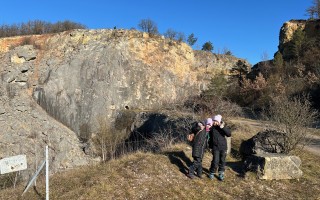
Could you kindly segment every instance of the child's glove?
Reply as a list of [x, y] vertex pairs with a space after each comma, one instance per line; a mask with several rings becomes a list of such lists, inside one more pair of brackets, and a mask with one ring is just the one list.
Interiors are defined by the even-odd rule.
[[225, 124], [225, 122], [221, 121], [220, 126], [221, 129], [224, 128]]

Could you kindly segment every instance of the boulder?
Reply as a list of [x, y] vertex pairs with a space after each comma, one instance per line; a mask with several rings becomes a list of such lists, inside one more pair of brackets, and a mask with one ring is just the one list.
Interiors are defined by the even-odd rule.
[[248, 170], [257, 172], [258, 178], [261, 179], [271, 180], [276, 179], [276, 180], [281, 179], [296, 179], [301, 177], [303, 173], [299, 168], [301, 164], [301, 161], [299, 157], [280, 154], [270, 153], [265, 154], [260, 154], [252, 155], [247, 158], [244, 163], [245, 170], [248, 171]]
[[248, 140], [243, 142], [240, 147], [240, 153], [244, 160], [244, 171], [255, 171], [260, 179], [266, 179], [270, 180], [275, 179], [290, 179], [299, 178], [302, 176], [302, 172], [299, 168], [301, 161], [299, 157], [290, 155], [285, 155], [284, 142], [285, 136], [283, 132], [279, 132], [275, 130], [266, 130], [259, 133]]
[[284, 133], [278, 131], [272, 130], [267, 130], [260, 132], [248, 140], [241, 143], [240, 149], [240, 153], [244, 158], [250, 155], [254, 154], [275, 153], [284, 153]]

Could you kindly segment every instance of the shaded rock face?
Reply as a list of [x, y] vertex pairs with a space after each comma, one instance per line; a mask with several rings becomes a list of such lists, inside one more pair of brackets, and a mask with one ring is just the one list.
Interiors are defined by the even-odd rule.
[[[191, 125], [195, 120], [193, 117], [187, 114], [178, 114], [174, 111], [157, 111], [159, 112], [151, 111], [142, 111], [127, 110], [123, 111], [120, 111], [115, 120], [113, 132], [119, 136], [125, 136], [123, 141], [116, 145], [114, 158], [128, 152], [139, 150], [144, 151], [144, 150], [157, 152], [171, 144], [179, 142], [186, 141], [187, 134], [190, 133]], [[86, 147], [85, 145], [85, 151], [89, 154], [99, 154], [100, 152], [93, 146], [91, 140]], [[95, 141], [95, 136], [93, 136], [93, 141]]]
[[284, 133], [278, 132], [274, 130], [268, 130], [260, 132], [251, 138], [247, 140], [242, 142], [240, 148], [240, 152], [243, 157], [254, 154], [276, 153], [284, 153]]
[[83, 147], [78, 138], [83, 142], [89, 141], [92, 133], [97, 131], [97, 120], [100, 115], [108, 119], [107, 123], [114, 124], [124, 110], [150, 110], [177, 101], [182, 101], [192, 95], [198, 94], [200, 90], [206, 88], [212, 75], [218, 71], [232, 68], [239, 58], [218, 56], [210, 53], [195, 53], [186, 43], [177, 43], [158, 37], [150, 37], [146, 34], [136, 31], [112, 30], [75, 30], [57, 34], [32, 36], [22, 37], [0, 38], [0, 75], [1, 79], [0, 90], [0, 124], [2, 129], [0, 136], [0, 156], [5, 157], [27, 152], [28, 165], [33, 168], [40, 159], [42, 154], [40, 150], [48, 143], [52, 162], [51, 169], [70, 168], [85, 164], [90, 161], [82, 151]]
[[166, 146], [160, 146], [166, 144], [164, 143], [171, 141], [173, 142], [186, 141], [186, 136], [190, 131], [191, 125], [195, 120], [190, 116], [176, 116], [169, 113], [142, 112], [138, 112], [140, 113], [136, 113], [135, 118], [132, 124], [131, 129], [131, 133], [126, 142], [139, 141], [146, 142], [146, 140], [151, 140], [157, 138], [164, 141], [149, 147], [147, 142], [143, 148], [151, 148], [151, 150], [156, 151], [161, 150], [159, 149]]

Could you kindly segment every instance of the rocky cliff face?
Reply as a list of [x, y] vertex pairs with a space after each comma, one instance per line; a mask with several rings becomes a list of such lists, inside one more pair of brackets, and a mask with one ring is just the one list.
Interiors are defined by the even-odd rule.
[[46, 144], [50, 146], [53, 165], [54, 169], [72, 167], [89, 163], [88, 159], [81, 150], [78, 138], [85, 140], [89, 139], [92, 132], [97, 131], [97, 119], [101, 117], [108, 118], [110, 123], [114, 122], [122, 110], [148, 110], [161, 107], [161, 105], [178, 101], [182, 101], [191, 95], [195, 95], [205, 88], [212, 75], [218, 71], [226, 72], [239, 60], [231, 56], [218, 56], [208, 52], [194, 51], [186, 44], [168, 40], [161, 37], [150, 37], [146, 34], [137, 31], [111, 30], [75, 30], [58, 34], [37, 36], [16, 37], [0, 39], [0, 70], [1, 78], [0, 99], [0, 124], [1, 128], [0, 141], [0, 156], [4, 157], [25, 152], [33, 158], [41, 154], [39, 150]]
[[283, 52], [283, 49], [287, 47], [288, 42], [290, 42], [292, 40], [293, 34], [297, 29], [300, 29], [304, 31], [307, 37], [312, 38], [317, 37], [319, 36], [320, 28], [320, 20], [291, 20], [289, 21], [284, 23], [280, 30], [279, 39], [279, 48], [280, 52]]

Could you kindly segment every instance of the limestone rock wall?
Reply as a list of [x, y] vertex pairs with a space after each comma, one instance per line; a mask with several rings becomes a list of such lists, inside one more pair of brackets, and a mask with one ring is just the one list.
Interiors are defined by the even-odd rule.
[[205, 88], [212, 75], [222, 71], [226, 73], [239, 59], [231, 56], [219, 56], [208, 52], [194, 51], [186, 44], [168, 40], [160, 36], [150, 37], [144, 33], [133, 30], [75, 30], [56, 34], [40, 35], [6, 38], [0, 39], [0, 72], [1, 78], [0, 101], [0, 124], [2, 128], [0, 135], [1, 157], [22, 152], [28, 152], [29, 157], [35, 158], [36, 152], [48, 143], [52, 152], [53, 168], [66, 168], [85, 164], [89, 161], [82, 151], [78, 137], [85, 143], [97, 129], [98, 117], [103, 116], [111, 125], [122, 110], [146, 110], [159, 109], [162, 105], [178, 101], [183, 101], [191, 95], [195, 95]]
[[287, 43], [291, 41], [294, 33], [297, 29], [302, 29], [305, 33], [307, 37], [312, 38], [319, 37], [320, 29], [320, 22], [319, 18], [314, 20], [292, 20], [285, 22], [282, 26], [280, 30], [279, 39], [279, 44], [278, 48], [281, 53], [283, 52], [286, 47], [287, 49]]

